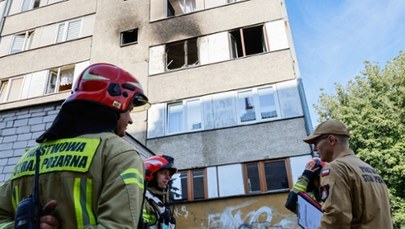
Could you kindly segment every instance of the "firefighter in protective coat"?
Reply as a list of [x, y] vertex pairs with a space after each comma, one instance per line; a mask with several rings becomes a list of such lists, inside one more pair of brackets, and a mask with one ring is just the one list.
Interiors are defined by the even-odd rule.
[[21, 200], [32, 192], [34, 184], [34, 164], [36, 153], [40, 150], [39, 177], [39, 199], [42, 206], [50, 200], [58, 202], [53, 214], [59, 222], [53, 225], [44, 225], [42, 222], [39, 228], [136, 228], [140, 219], [144, 188], [144, 165], [140, 156], [133, 146], [123, 139], [127, 125], [132, 123], [130, 112], [134, 110], [145, 110], [150, 106], [141, 86], [135, 77], [121, 68], [110, 64], [99, 63], [90, 65], [81, 73], [76, 82], [71, 96], [65, 100], [51, 127], [42, 134], [37, 140], [39, 144], [25, 153], [17, 163], [10, 180], [0, 187], [0, 228], [13, 229], [17, 205]]
[[143, 221], [144, 225], [143, 228], [154, 229], [163, 229], [167, 228], [174, 229], [176, 224], [172, 209], [171, 210], [168, 204], [169, 198], [169, 193], [168, 189], [170, 180], [172, 176], [177, 170], [174, 166], [174, 160], [172, 157], [165, 155], [156, 155], [145, 160], [145, 180], [146, 184], [145, 199], [143, 210]]

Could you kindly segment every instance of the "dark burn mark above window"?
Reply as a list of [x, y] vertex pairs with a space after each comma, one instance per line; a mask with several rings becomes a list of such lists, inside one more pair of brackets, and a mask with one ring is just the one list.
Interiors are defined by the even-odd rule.
[[138, 41], [138, 28], [122, 32], [121, 33], [121, 46], [124, 46], [132, 44], [136, 44]]

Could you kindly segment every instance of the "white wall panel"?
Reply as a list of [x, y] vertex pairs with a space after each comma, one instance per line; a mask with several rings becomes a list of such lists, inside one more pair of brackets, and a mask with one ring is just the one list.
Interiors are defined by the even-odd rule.
[[220, 192], [220, 196], [222, 197], [227, 196], [244, 194], [244, 187], [243, 180], [242, 165], [240, 164], [236, 164], [232, 165], [218, 166], [218, 178], [220, 186], [219, 190]]
[[270, 51], [272, 51], [289, 48], [288, 38], [287, 37], [285, 23], [282, 19], [277, 21], [269, 22], [265, 24], [265, 27], [268, 35], [269, 41]]

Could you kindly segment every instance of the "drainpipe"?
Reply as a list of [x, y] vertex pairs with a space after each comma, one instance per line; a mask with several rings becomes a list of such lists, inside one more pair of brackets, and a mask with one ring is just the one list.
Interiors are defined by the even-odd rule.
[[[306, 130], [307, 135], [310, 135], [313, 131], [312, 121], [311, 120], [307, 102], [304, 89], [303, 84], [301, 77], [298, 77], [297, 80], [298, 85], [298, 89], [300, 97], [302, 108], [303, 106], [304, 119]], [[313, 149], [312, 144], [310, 145], [312, 156], [314, 157], [318, 157], [319, 155]]]
[[0, 43], [1, 41], [2, 36], [1, 36], [5, 21], [6, 17], [9, 13], [9, 12], [11, 5], [12, 0], [5, 0], [5, 5], [2, 12], [0, 12]]
[[297, 79], [298, 85], [298, 89], [300, 97], [302, 107], [303, 107], [304, 118], [305, 122], [306, 130], [307, 135], [310, 135], [313, 131], [312, 121], [311, 120], [307, 102], [303, 85], [302, 79], [300, 77]]

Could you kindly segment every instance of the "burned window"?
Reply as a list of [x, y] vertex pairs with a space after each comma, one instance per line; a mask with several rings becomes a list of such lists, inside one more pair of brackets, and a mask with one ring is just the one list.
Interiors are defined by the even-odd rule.
[[137, 43], [138, 39], [138, 29], [132, 29], [127, 31], [121, 32], [121, 44], [119, 45], [123, 46], [131, 44], [133, 44]]
[[258, 26], [256, 27], [244, 28], [236, 30], [230, 32], [231, 46], [232, 57], [237, 58], [264, 52], [266, 51], [266, 44], [263, 30], [263, 26]]
[[166, 69], [171, 70], [199, 64], [198, 63], [197, 37], [192, 39], [186, 40], [172, 43], [166, 45]]

